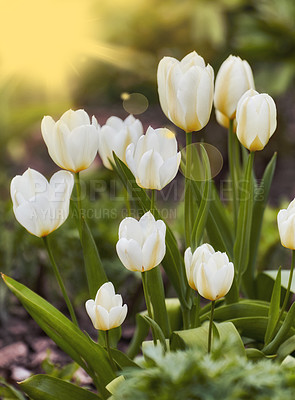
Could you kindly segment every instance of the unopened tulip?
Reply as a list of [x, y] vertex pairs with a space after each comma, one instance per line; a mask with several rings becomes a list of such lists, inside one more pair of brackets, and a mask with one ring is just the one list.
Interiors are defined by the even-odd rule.
[[166, 224], [161, 220], [156, 220], [150, 211], [142, 216], [139, 221], [131, 217], [128, 217], [122, 220], [119, 227], [119, 241], [117, 242], [116, 249], [119, 257], [124, 266], [131, 271], [138, 271], [142, 272], [147, 271], [159, 265], [165, 256], [166, 248], [165, 244]]
[[95, 329], [102, 330], [106, 331], [119, 326], [123, 323], [126, 317], [127, 313], [127, 305], [123, 303], [121, 295], [115, 293], [114, 287], [111, 282], [107, 282], [102, 285], [97, 292], [95, 300], [91, 299], [86, 302], [85, 306], [88, 314], [93, 324]]
[[133, 143], [128, 146], [126, 152], [126, 162], [136, 179], [137, 183], [141, 188], [162, 190], [176, 175], [179, 167], [181, 157], [181, 153], [177, 151], [177, 142], [175, 136], [172, 132], [165, 128], [154, 129], [149, 127], [145, 135], [141, 136], [136, 144]]
[[44, 237], [58, 228], [68, 218], [70, 199], [74, 182], [73, 176], [70, 172], [64, 171], [60, 171], [54, 174], [49, 183], [44, 176], [35, 170], [29, 168], [23, 175], [14, 177], [11, 182], [10, 192], [13, 204], [13, 209], [15, 216], [19, 223], [23, 226], [32, 234], [39, 237]]
[[214, 254], [214, 250], [212, 246], [208, 244], [203, 244], [196, 249], [193, 254], [190, 247], [186, 249], [184, 256], [185, 266], [187, 279], [189, 284], [192, 289], [197, 290], [195, 279], [197, 275], [196, 271], [202, 263], [206, 263], [212, 254]]
[[234, 267], [232, 262], [230, 262], [226, 253], [215, 252], [211, 245], [204, 244], [195, 250], [194, 254], [192, 254], [190, 248], [186, 250], [185, 259], [185, 264], [188, 281], [191, 287], [198, 291], [200, 295], [209, 300], [214, 301], [226, 295], [230, 289], [234, 278]]
[[212, 68], [208, 63], [207, 67], [203, 58], [194, 51], [187, 55], [180, 61], [171, 57], [164, 57], [159, 64], [157, 74], [158, 88], [160, 103], [163, 111], [168, 118], [177, 126], [187, 132], [197, 131], [203, 128], [208, 122], [212, 108], [214, 84], [214, 72]]
[[48, 149], [49, 154], [52, 159], [59, 167], [76, 173], [86, 169], [91, 165], [95, 158], [98, 150], [99, 140], [99, 126], [95, 117], [93, 115], [91, 123], [89, 116], [85, 111], [80, 109], [76, 111], [70, 110], [64, 113], [56, 123], [51, 116], [45, 116], [42, 121], [41, 127], [42, 135]]
[[218, 72], [216, 77], [214, 97], [214, 105], [216, 109], [229, 119], [233, 119], [235, 116], [238, 102], [242, 95], [248, 90], [254, 87], [254, 81], [251, 68], [247, 61], [243, 60], [239, 57], [230, 55], [222, 64]]
[[256, 90], [250, 89], [242, 96], [238, 103], [236, 118], [237, 120], [237, 137], [244, 147], [251, 151], [255, 151], [262, 150], [268, 142], [275, 130], [277, 125], [276, 112], [276, 106], [273, 99], [267, 94], [259, 94]]
[[277, 218], [279, 232], [281, 243], [284, 247], [294, 250], [295, 250], [295, 198], [289, 205], [287, 209], [283, 209], [279, 211]]
[[99, 146], [98, 151], [104, 165], [107, 169], [112, 169], [111, 162], [114, 162], [113, 155], [113, 151], [125, 164], [126, 162], [125, 153], [128, 145], [132, 143], [136, 144], [140, 136], [143, 135], [143, 129], [142, 124], [139, 120], [134, 118], [133, 115], [129, 115], [124, 121], [118, 117], [112, 116], [107, 120], [105, 125], [101, 127], [99, 134]]

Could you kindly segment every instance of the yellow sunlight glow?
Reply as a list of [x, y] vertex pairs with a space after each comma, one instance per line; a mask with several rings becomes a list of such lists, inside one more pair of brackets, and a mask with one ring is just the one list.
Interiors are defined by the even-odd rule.
[[90, 49], [94, 45], [93, 31], [99, 21], [92, 18], [90, 10], [91, 1], [87, 0], [12, 0], [6, 1], [0, 0], [0, 79], [6, 79], [16, 76], [40, 84], [48, 89], [61, 89], [70, 73], [79, 73]]

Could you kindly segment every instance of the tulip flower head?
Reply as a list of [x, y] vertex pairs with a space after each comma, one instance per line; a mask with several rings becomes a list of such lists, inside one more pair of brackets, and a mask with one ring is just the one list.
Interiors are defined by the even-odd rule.
[[149, 127], [145, 135], [141, 136], [136, 144], [133, 143], [128, 146], [126, 152], [126, 162], [131, 171], [136, 178], [136, 182], [140, 187], [148, 189], [155, 189], [160, 190], [173, 180], [177, 173], [181, 159], [181, 153], [177, 151], [177, 142], [175, 136], [172, 132], [165, 128], [154, 129]]
[[237, 137], [244, 147], [251, 151], [258, 151], [263, 149], [275, 131], [277, 125], [276, 112], [276, 106], [274, 100], [267, 94], [259, 94], [256, 90], [250, 89], [242, 96], [238, 103], [236, 116], [237, 122]]
[[230, 55], [222, 64], [218, 72], [216, 77], [214, 97], [214, 104], [216, 109], [226, 117], [229, 119], [233, 119], [235, 117], [238, 101], [245, 92], [250, 89], [254, 89], [254, 81], [251, 68], [247, 61], [243, 60], [239, 57]]
[[133, 115], [129, 115], [124, 121], [118, 117], [112, 116], [107, 120], [105, 125], [100, 128], [99, 133], [99, 146], [98, 151], [103, 163], [105, 167], [112, 170], [111, 162], [114, 162], [113, 155], [113, 151], [125, 164], [126, 162], [125, 153], [128, 145], [132, 143], [136, 144], [141, 135], [143, 135], [143, 129], [142, 124], [139, 120], [134, 118]]
[[95, 117], [93, 115], [91, 123], [89, 116], [85, 111], [80, 109], [76, 111], [70, 110], [64, 113], [56, 123], [51, 116], [45, 116], [42, 121], [41, 126], [42, 135], [48, 149], [49, 154], [54, 162], [61, 168], [77, 173], [88, 168], [92, 163], [97, 153], [99, 141], [99, 126]]
[[158, 90], [161, 107], [166, 116], [177, 126], [187, 132], [191, 132], [200, 130], [208, 123], [212, 107], [213, 100], [214, 80], [214, 72], [212, 68], [208, 63], [207, 67], [203, 58], [194, 51], [187, 55], [180, 61], [171, 57], [165, 57], [160, 61], [157, 72]]
[[91, 299], [85, 303], [86, 310], [93, 324], [95, 329], [106, 331], [120, 326], [124, 321], [126, 317], [127, 313], [127, 305], [123, 303], [121, 295], [115, 294], [115, 290], [113, 285], [110, 281], [102, 285], [97, 292], [95, 300]]
[[14, 177], [11, 182], [10, 191], [13, 204], [13, 209], [15, 216], [19, 223], [23, 226], [32, 234], [38, 237], [42, 237], [46, 236], [58, 228], [68, 218], [70, 199], [74, 183], [73, 175], [69, 172], [65, 171], [60, 171], [54, 174], [48, 183], [44, 176], [35, 170], [29, 168], [23, 175]]
[[185, 251], [185, 264], [186, 272], [189, 284], [193, 289], [198, 291], [200, 295], [209, 300], [214, 301], [226, 295], [230, 289], [234, 278], [234, 267], [232, 262], [229, 262], [228, 256], [224, 253], [214, 251], [213, 247], [208, 244], [204, 244], [198, 247], [192, 255], [190, 247]]
[[289, 205], [287, 209], [283, 209], [279, 211], [277, 218], [279, 232], [281, 243], [284, 247], [294, 250], [295, 250], [295, 198]]
[[123, 265], [128, 269], [132, 271], [138, 271], [142, 272], [147, 271], [159, 265], [165, 256], [166, 248], [165, 244], [166, 224], [161, 220], [156, 220], [149, 210], [148, 212], [141, 217], [139, 221], [131, 217], [128, 217], [122, 220], [119, 227], [119, 240], [116, 246], [117, 253]]

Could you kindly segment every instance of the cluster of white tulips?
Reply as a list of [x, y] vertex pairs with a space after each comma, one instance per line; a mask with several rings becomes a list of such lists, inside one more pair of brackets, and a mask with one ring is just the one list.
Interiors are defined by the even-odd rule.
[[[71, 194], [75, 183], [80, 226], [79, 231], [82, 244], [85, 233], [85, 221], [81, 215], [81, 206], [79, 172], [88, 168], [93, 162], [98, 152], [105, 168], [116, 171], [118, 160], [133, 176], [138, 186], [151, 202], [139, 220], [130, 216], [122, 220], [118, 228], [117, 254], [124, 267], [129, 270], [141, 273], [148, 315], [155, 341], [160, 338], [159, 331], [164, 330], [166, 310], [162, 280], [159, 266], [169, 256], [167, 270], [175, 272], [176, 292], [182, 294], [183, 328], [194, 328], [197, 320], [193, 314], [197, 315], [200, 305], [194, 298], [199, 295], [212, 302], [208, 339], [208, 348], [210, 352], [214, 308], [215, 302], [230, 293], [237, 302], [249, 256], [249, 246], [253, 205], [253, 163], [254, 153], [264, 148], [276, 129], [276, 105], [268, 94], [255, 92], [252, 70], [247, 61], [231, 55], [222, 64], [216, 78], [214, 91], [214, 71], [197, 52], [192, 52], [179, 61], [171, 57], [165, 57], [160, 61], [157, 75], [159, 98], [162, 109], [169, 120], [184, 131], [187, 138], [185, 196], [185, 254], [179, 261], [171, 249], [171, 232], [165, 222], [159, 218], [154, 201], [155, 190], [161, 190], [176, 177], [181, 161], [181, 156], [175, 134], [164, 127], [157, 128], [149, 127], [144, 135], [142, 123], [130, 114], [124, 121], [115, 116], [110, 117], [104, 126], [100, 126], [95, 117], [90, 118], [84, 110], [67, 110], [56, 123], [50, 115], [43, 118], [41, 126], [42, 135], [51, 158], [63, 171], [56, 172], [49, 181], [38, 172], [29, 168], [22, 176], [16, 176], [11, 183], [11, 195], [15, 217], [31, 234], [44, 239], [55, 273], [73, 321], [77, 324], [76, 317], [46, 237], [65, 222], [69, 214]], [[192, 133], [201, 130], [209, 120], [214, 103], [217, 122], [229, 130], [229, 165], [233, 197], [232, 209], [233, 213], [234, 248], [232, 253], [219, 251], [217, 247], [207, 243], [209, 235], [198, 234], [206, 229], [205, 222], [208, 215], [208, 208], [202, 199], [200, 211], [194, 221], [193, 183], [190, 178], [190, 170], [194, 155], [189, 149], [192, 142]], [[103, 273], [100, 277], [101, 286], [89, 291], [91, 299], [86, 302], [86, 310], [95, 328], [107, 332], [123, 323], [127, 314], [127, 306]], [[278, 224], [282, 245], [295, 251], [295, 199], [287, 209], [279, 211]], [[159, 301], [153, 303], [151, 293], [153, 286], [159, 288]], [[242, 161], [240, 144], [250, 151], [247, 161]], [[239, 202], [239, 179], [243, 180], [245, 197]], [[154, 322], [158, 306], [163, 307], [161, 317], [158, 322]], [[90, 270], [90, 285], [92, 276], [96, 276], [96, 264]], [[107, 338], [106, 344], [111, 360], [112, 356]], [[90, 256], [85, 253], [85, 265]], [[197, 231], [197, 239], [192, 233]], [[167, 332], [169, 338], [169, 322]], [[183, 275], [186, 279], [181, 281]]]

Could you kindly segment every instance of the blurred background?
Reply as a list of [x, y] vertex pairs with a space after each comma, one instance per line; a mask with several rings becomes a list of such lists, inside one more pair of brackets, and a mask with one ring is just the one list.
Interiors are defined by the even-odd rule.
[[[26, 284], [50, 300], [56, 301], [55, 286], [41, 241], [27, 233], [14, 219], [9, 196], [9, 184], [14, 175], [23, 173], [29, 166], [49, 176], [58, 169], [51, 160], [41, 136], [40, 125], [43, 115], [51, 115], [57, 119], [69, 108], [83, 108], [90, 114], [94, 114], [102, 125], [110, 115], [125, 117], [132, 111], [143, 123], [146, 129], [149, 124], [154, 127], [171, 126], [159, 107], [156, 80], [157, 64], [162, 57], [169, 55], [180, 59], [194, 49], [213, 66], [216, 74], [220, 65], [229, 54], [239, 55], [250, 63], [254, 73], [257, 91], [271, 94], [277, 103], [279, 120], [277, 131], [264, 151], [257, 155], [257, 176], [275, 151], [278, 151], [278, 163], [271, 195], [271, 204], [266, 213], [266, 219], [260, 252], [261, 268], [277, 268], [282, 257], [276, 225], [277, 209], [295, 196], [295, 123], [294, 100], [295, 48], [295, 4], [293, 0], [87, 0], [11, 0], [0, 4], [0, 170], [1, 198], [0, 217], [1, 221], [0, 246], [1, 270]], [[124, 293], [123, 285], [127, 278], [129, 291], [126, 295], [131, 303], [141, 291], [135, 274], [128, 274], [117, 259], [114, 249], [121, 214], [115, 211], [113, 215], [100, 211], [90, 223], [109, 275], [118, 290]], [[55, 245], [55, 253], [76, 304], [80, 304], [87, 298], [82, 256], [74, 223], [70, 220], [60, 229], [51, 235]], [[102, 167], [98, 158], [96, 164], [83, 175], [85, 193], [91, 191], [93, 180], [99, 182], [91, 198], [91, 208], [99, 210], [124, 210], [124, 202], [121, 186], [114, 183], [114, 175]], [[224, 167], [216, 182], [227, 177], [226, 131], [217, 125], [213, 112], [210, 122], [203, 132], [196, 135], [195, 140], [202, 138], [217, 147], [224, 156]], [[0, 284], [0, 313], [3, 322], [6, 317], [6, 292]], [[171, 222], [180, 233], [182, 228], [178, 219], [181, 215], [181, 208]], [[184, 140], [179, 131], [179, 143]]]

